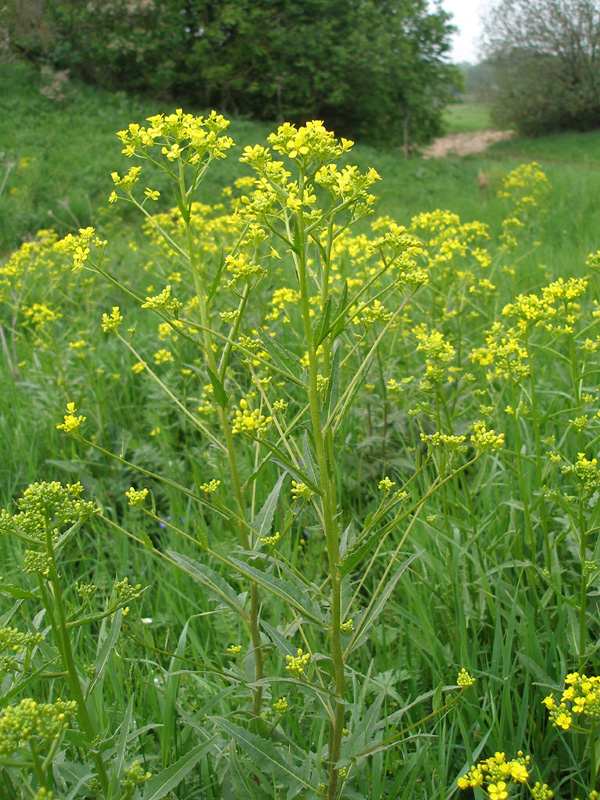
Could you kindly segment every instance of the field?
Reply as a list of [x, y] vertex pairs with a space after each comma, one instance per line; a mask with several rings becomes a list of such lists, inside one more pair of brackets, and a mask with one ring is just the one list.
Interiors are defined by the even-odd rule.
[[445, 121], [447, 134], [451, 134], [491, 129], [493, 127], [490, 120], [488, 111], [486, 107], [480, 104], [472, 102], [465, 102], [449, 105], [445, 111]]
[[[150, 162], [136, 127], [163, 110], [156, 103], [73, 84], [63, 105], [40, 96], [36, 76], [22, 64], [1, 65], [0, 132], [0, 509], [1, 674], [4, 713], [0, 716], [0, 797], [157, 799], [316, 798], [447, 800], [452, 797], [596, 798], [598, 765], [596, 676], [598, 668], [600, 366], [599, 291], [600, 132], [504, 142], [477, 156], [428, 161], [334, 143], [318, 126], [269, 139], [274, 161], [258, 147], [277, 126], [188, 120], [184, 138], [182, 117], [152, 122], [163, 137]], [[487, 128], [483, 109], [452, 107], [449, 118], [453, 132]]]

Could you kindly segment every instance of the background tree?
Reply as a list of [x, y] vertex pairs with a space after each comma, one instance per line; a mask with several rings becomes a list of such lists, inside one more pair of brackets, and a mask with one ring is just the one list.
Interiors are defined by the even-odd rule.
[[486, 25], [485, 52], [496, 69], [491, 113], [496, 123], [516, 127], [521, 133], [533, 135], [569, 129], [586, 130], [600, 126], [600, 2], [596, 0], [503, 0], [489, 16]]
[[8, 0], [6, 17], [14, 49], [34, 60], [47, 62], [59, 69], [71, 68], [87, 79], [113, 88], [146, 92], [158, 97], [265, 120], [284, 119], [303, 124], [308, 118], [321, 118], [339, 134], [387, 145], [427, 141], [442, 130], [442, 111], [461, 79], [459, 71], [447, 62], [451, 32], [450, 17], [437, 3], [433, 8], [424, 0], [169, 0], [22, 0]]

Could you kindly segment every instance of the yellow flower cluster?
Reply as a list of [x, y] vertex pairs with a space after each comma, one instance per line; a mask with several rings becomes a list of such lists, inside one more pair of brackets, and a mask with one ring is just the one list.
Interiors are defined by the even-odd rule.
[[292, 124], [286, 122], [278, 128], [277, 132], [269, 135], [267, 140], [275, 151], [293, 160], [299, 159], [309, 163], [313, 161], [320, 161], [327, 162], [339, 159], [343, 153], [349, 151], [354, 144], [351, 140], [343, 139], [339, 142], [335, 139], [334, 134], [326, 129], [320, 120], [307, 121], [305, 126], [298, 128]]
[[520, 751], [515, 759], [507, 760], [504, 752], [497, 752], [491, 757], [471, 767], [467, 774], [458, 778], [458, 785], [461, 790], [476, 787], [484, 788], [484, 781], [487, 785], [485, 788], [491, 800], [506, 800], [510, 784], [523, 784], [528, 781], [530, 773], [530, 756], [526, 756]]
[[226, 268], [233, 275], [232, 279], [227, 286], [227, 288], [232, 285], [239, 279], [243, 280], [250, 283], [253, 278], [258, 278], [264, 274], [263, 268], [249, 259], [245, 254], [240, 253], [236, 255], [227, 255], [225, 259]]
[[297, 651], [297, 656], [286, 655], [287, 663], [286, 670], [296, 675], [299, 679], [302, 675], [311, 658], [311, 654], [309, 653], [304, 654], [302, 649], [300, 647]]
[[527, 352], [520, 338], [519, 331], [515, 328], [506, 329], [500, 322], [495, 322], [486, 335], [486, 346], [472, 349], [470, 356], [472, 361], [482, 366], [494, 366], [493, 370], [489, 371], [487, 375], [488, 379], [496, 377], [501, 378], [506, 378], [510, 376], [517, 380], [521, 380], [529, 375], [530, 367], [527, 361], [528, 357]]
[[456, 682], [458, 686], [465, 687], [470, 687], [475, 683], [475, 679], [468, 673], [466, 669], [462, 668], [458, 674]]
[[140, 306], [144, 309], [147, 308], [157, 310], [163, 310], [171, 314], [177, 314], [178, 312], [183, 306], [181, 302], [175, 298], [172, 298], [171, 293], [172, 290], [171, 285], [167, 285], [158, 295], [146, 298], [145, 302]]
[[67, 405], [67, 413], [64, 417], [64, 422], [56, 425], [56, 430], [61, 430], [68, 434], [74, 435], [78, 433], [81, 426], [86, 420], [86, 417], [82, 415], [76, 416], [75, 415], [76, 410], [74, 402], [69, 402]]
[[117, 135], [124, 146], [122, 151], [128, 158], [135, 155], [145, 157], [152, 148], [159, 147], [162, 155], [170, 162], [179, 161], [195, 166], [205, 159], [221, 158], [225, 157], [225, 151], [232, 147], [234, 143], [230, 137], [221, 135], [231, 123], [213, 110], [208, 117], [196, 116], [177, 109], [175, 113], [166, 116], [161, 114], [148, 117], [149, 126], [145, 127], [131, 122], [126, 130], [118, 131]]
[[50, 744], [52, 740], [58, 739], [63, 731], [67, 728], [76, 711], [77, 705], [74, 701], [68, 701], [58, 700], [54, 703], [38, 703], [30, 698], [25, 698], [16, 706], [9, 706], [0, 711], [0, 755], [4, 758], [9, 758], [21, 747], [27, 742], [35, 742], [36, 750], [45, 744]]
[[378, 489], [382, 491], [387, 494], [396, 484], [387, 476], [380, 481], [379, 481], [378, 485]]
[[272, 536], [264, 537], [260, 537], [261, 542], [269, 547], [274, 547], [278, 544], [281, 539], [281, 534], [278, 532]]
[[[89, 245], [96, 230], [92, 227], [88, 227], [79, 229], [79, 237], [69, 233], [59, 244], [60, 249], [64, 252], [71, 254], [74, 264], [73, 271], [79, 271], [83, 266], [84, 262], [86, 262], [91, 251]], [[97, 247], [102, 249], [107, 243], [96, 238], [93, 243]]]
[[120, 307], [116, 306], [112, 308], [110, 316], [106, 313], [103, 313], [102, 318], [102, 329], [104, 333], [112, 332], [116, 332], [124, 317], [120, 313]]
[[246, 399], [241, 399], [239, 403], [240, 410], [236, 410], [231, 429], [233, 434], [239, 434], [241, 433], [256, 437], [260, 437], [268, 428], [272, 421], [272, 417], [268, 417], [261, 414], [259, 410], [250, 411]]
[[574, 465], [567, 465], [562, 467], [562, 473], [574, 478], [584, 491], [591, 492], [595, 491], [600, 485], [600, 470], [598, 467], [598, 458], [587, 459], [584, 453], [578, 453], [577, 459]]
[[432, 447], [442, 447], [452, 452], [466, 452], [467, 448], [465, 444], [466, 440], [466, 436], [462, 435], [444, 434], [440, 432], [436, 432], [432, 434], [420, 434], [421, 441]]
[[299, 499], [308, 500], [314, 496], [314, 492], [307, 485], [303, 483], [299, 483], [293, 480], [292, 481], [292, 486], [291, 493], [294, 498]]
[[273, 709], [280, 714], [282, 714], [286, 712], [289, 706], [288, 705], [287, 699], [288, 698], [284, 697], [277, 701], [273, 705]]
[[503, 433], [498, 434], [492, 429], [488, 431], [484, 421], [480, 421], [473, 424], [473, 433], [469, 439], [477, 451], [481, 452], [489, 449], [495, 451], [504, 446], [505, 437]]
[[125, 495], [129, 502], [129, 505], [133, 507], [141, 507], [144, 501], [149, 494], [149, 490], [146, 488], [139, 490], [135, 490], [135, 488], [131, 486], [130, 490], [125, 492]]
[[566, 688], [562, 693], [560, 701], [556, 700], [553, 693], [547, 696], [542, 702], [548, 710], [550, 719], [553, 725], [567, 731], [573, 724], [573, 715], [585, 716], [596, 719], [600, 716], [600, 676], [589, 676], [575, 672], [567, 675], [565, 679]]
[[214, 479], [212, 479], [208, 482], [205, 482], [199, 486], [199, 490], [211, 494], [215, 493], [218, 489], [222, 481]]

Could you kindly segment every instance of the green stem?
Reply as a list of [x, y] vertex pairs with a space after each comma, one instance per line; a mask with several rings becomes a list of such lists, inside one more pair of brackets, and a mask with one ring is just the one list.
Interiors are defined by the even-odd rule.
[[[207, 361], [211, 371], [223, 380], [228, 356], [224, 355], [222, 375], [213, 350], [213, 340], [208, 311], [205, 281], [196, 259], [194, 242], [189, 217], [186, 221], [186, 232], [189, 262], [193, 277], [199, 306], [200, 318], [203, 329], [204, 348]], [[221, 428], [224, 435], [230, 474], [232, 481], [239, 520], [237, 525], [242, 546], [246, 551], [252, 547], [245, 525], [245, 501], [235, 453], [235, 445], [226, 409], [219, 407], [218, 411]], [[254, 675], [256, 684], [262, 679], [264, 672], [264, 661], [260, 636], [259, 619], [260, 605], [257, 585], [253, 581], [250, 586], [250, 627], [255, 666]], [[260, 716], [262, 705], [262, 686], [253, 690], [253, 712], [255, 719]], [[180, 194], [183, 203], [186, 197], [185, 178], [182, 168], [180, 176]], [[193, 192], [190, 192], [189, 203], [190, 209], [193, 199]]]
[[[328, 800], [336, 800], [339, 771], [336, 766], [340, 756], [345, 714], [345, 675], [341, 633], [341, 578], [338, 566], [340, 559], [336, 511], [337, 504], [334, 464], [328, 457], [328, 452], [333, 453], [333, 432], [330, 427], [324, 437], [321, 425], [318, 386], [319, 364], [312, 330], [308, 284], [307, 243], [303, 212], [299, 211], [296, 219], [298, 250], [294, 254], [300, 286], [303, 325], [307, 344], [309, 367], [309, 403], [321, 491], [321, 507], [331, 581], [331, 655], [333, 664], [335, 693], [334, 718], [330, 724], [328, 748], [329, 781], [328, 786]], [[327, 337], [322, 344], [324, 353], [330, 350], [330, 341]], [[304, 175], [300, 174], [299, 193], [302, 197]]]
[[67, 620], [62, 592], [57, 572], [53, 549], [51, 542], [51, 531], [47, 528], [47, 551], [52, 559], [52, 566], [51, 573], [53, 577], [48, 581], [53, 590], [50, 595], [41, 577], [38, 578], [42, 599], [52, 625], [60, 653], [63, 666], [66, 672], [66, 679], [72, 698], [77, 704], [77, 713], [79, 724], [88, 741], [104, 797], [109, 798], [109, 780], [103, 760], [100, 754], [94, 750], [94, 741], [96, 734], [85, 699], [76, 666], [67, 624]]

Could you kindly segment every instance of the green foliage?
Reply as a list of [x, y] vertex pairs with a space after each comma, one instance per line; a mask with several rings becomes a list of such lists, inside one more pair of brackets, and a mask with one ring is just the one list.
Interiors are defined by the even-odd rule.
[[460, 81], [459, 72], [446, 62], [451, 31], [449, 16], [439, 8], [430, 11], [426, 0], [402, 0], [393, 4], [383, 0], [242, 0], [207, 0], [197, 3], [127, 1], [82, 3], [75, 0], [47, 0], [41, 12], [38, 3], [10, 2], [5, 17], [13, 48], [31, 59], [48, 63], [57, 69], [71, 69], [87, 79], [108, 87], [148, 93], [158, 98], [175, 98], [178, 102], [266, 120], [283, 119], [298, 122], [320, 117], [340, 134], [386, 145], [427, 141], [441, 130], [441, 110]]
[[[503, 151], [533, 155], [532, 142], [510, 141], [483, 159], [410, 162], [361, 147], [351, 153], [360, 169], [345, 174], [346, 188], [376, 167], [383, 177], [376, 214], [339, 233], [329, 250], [317, 236], [306, 247], [310, 324], [303, 325], [298, 279], [299, 202], [308, 227], [341, 185], [345, 160], [308, 195], [296, 190], [304, 144], [287, 130], [270, 140], [290, 177], [269, 209], [273, 185], [251, 181], [280, 174], [265, 158], [262, 176], [233, 162], [241, 147], [214, 162], [200, 187], [189, 164], [183, 196], [177, 159], [153, 150], [173, 175], [140, 161], [143, 171], [127, 180], [114, 152], [112, 189], [122, 197], [97, 219], [97, 235], [85, 228], [62, 240], [49, 231], [18, 248], [0, 266], [0, 320], [4, 335], [0, 425], [6, 446], [0, 464], [0, 488], [8, 505], [31, 480], [66, 475], [103, 507], [72, 530], [72, 506], [53, 520], [49, 540], [22, 541], [14, 524], [0, 551], [3, 634], [2, 664], [20, 669], [4, 705], [29, 713], [27, 698], [50, 704], [72, 701], [54, 638], [36, 588], [37, 572], [22, 574], [24, 549], [37, 551], [29, 566], [44, 566], [48, 546], [62, 542], [57, 564], [69, 622], [109, 612], [105, 619], [68, 628], [79, 680], [95, 682], [88, 705], [102, 743], [100, 754], [115, 792], [206, 800], [315, 795], [330, 781], [327, 759], [332, 688], [331, 574], [338, 569], [344, 617], [338, 628], [345, 668], [345, 718], [337, 771], [344, 798], [445, 800], [475, 765], [485, 764], [501, 798], [499, 763], [511, 763], [510, 796], [519, 798], [545, 782], [564, 798], [588, 797], [598, 761], [591, 714], [565, 730], [548, 698], [574, 706], [561, 695], [570, 672], [595, 673], [599, 586], [598, 507], [599, 255], [593, 223], [595, 134], [538, 141], [540, 156], [553, 158], [546, 169], [501, 158]], [[73, 716], [55, 744], [32, 736], [57, 797], [81, 779], [84, 796], [111, 796], [90, 781], [97, 766], [83, 725]], [[323, 485], [316, 430], [332, 428], [339, 554], [331, 568], [320, 508], [333, 483]], [[1, 764], [0, 781], [8, 796], [43, 796], [25, 744], [18, 764]], [[319, 367], [329, 346], [329, 382], [307, 368], [305, 336], [312, 335]], [[232, 427], [244, 516], [223, 444]], [[262, 130], [250, 124], [226, 132], [252, 145], [262, 139]], [[191, 247], [206, 283], [199, 293], [187, 257]], [[480, 167], [489, 174], [489, 193], [481, 195], [474, 182]], [[412, 292], [413, 258], [428, 280]], [[73, 583], [98, 586], [88, 605]], [[249, 292], [238, 332], [230, 334], [247, 287]], [[150, 587], [132, 603], [125, 596], [139, 582]], [[209, 304], [209, 325], [202, 325], [198, 294]], [[206, 330], [214, 346], [215, 369], [202, 342]], [[249, 207], [263, 222], [244, 232]], [[116, 610], [115, 575], [128, 615]], [[88, 109], [89, 137], [103, 124]], [[328, 263], [331, 292], [318, 291]], [[580, 698], [596, 708], [582, 677]], [[260, 167], [260, 145], [244, 156]], [[18, 518], [18, 509], [2, 515], [2, 526]], [[139, 226], [140, 205], [153, 221]], [[263, 659], [263, 676], [257, 679], [257, 649]], [[526, 759], [527, 783], [515, 761]], [[382, 275], [381, 259], [396, 259]], [[407, 228], [392, 225], [392, 211]], [[491, 446], [477, 461], [477, 447]]]
[[494, 69], [494, 88], [492, 92], [492, 114], [495, 122], [505, 127], [515, 127], [522, 135], [539, 135], [559, 131], [577, 130], [584, 131], [600, 127], [600, 89], [596, 51], [600, 28], [600, 11], [595, 0], [504, 0], [490, 14], [487, 24], [487, 57]]

